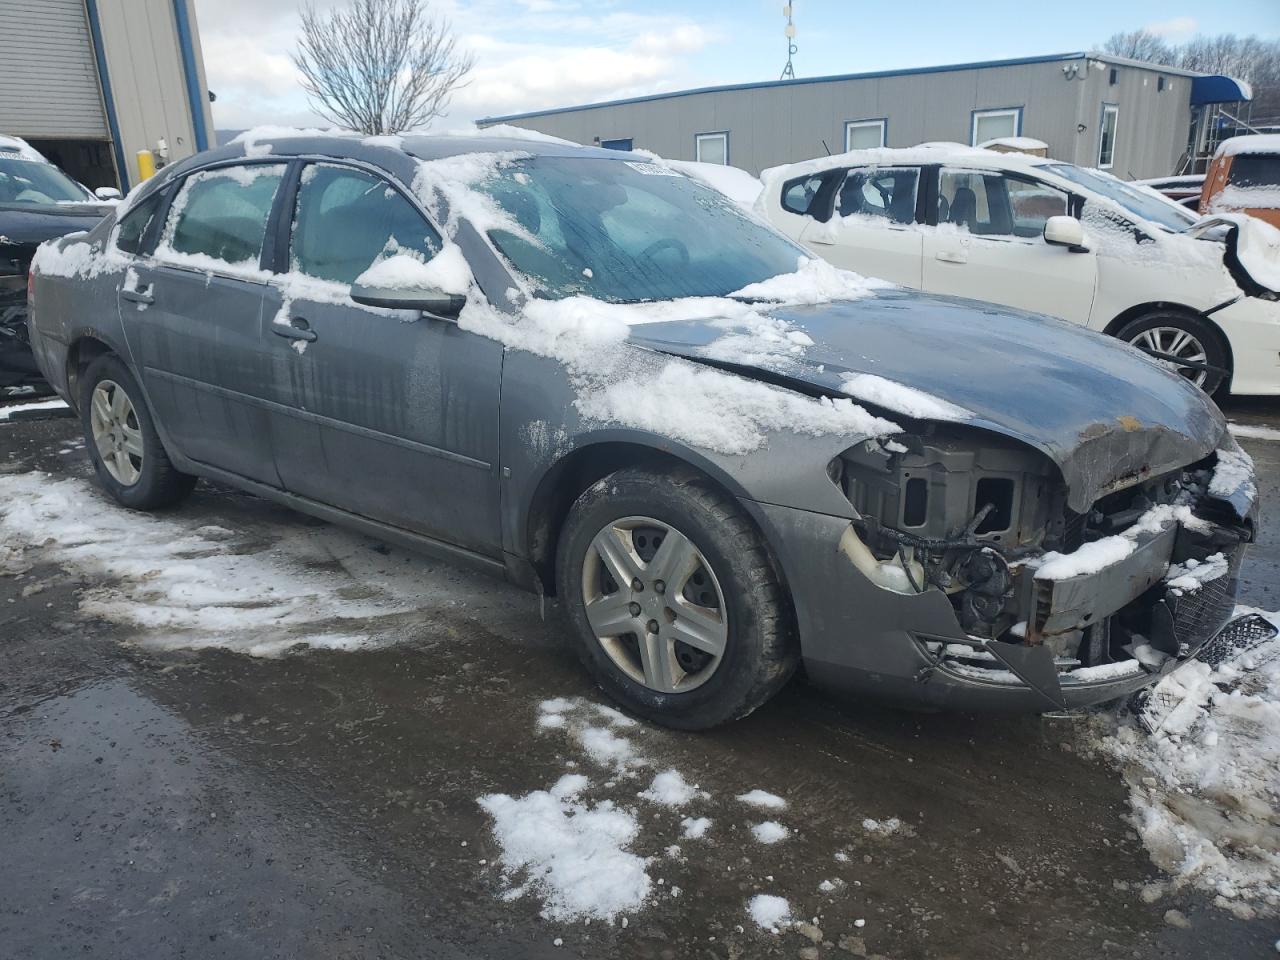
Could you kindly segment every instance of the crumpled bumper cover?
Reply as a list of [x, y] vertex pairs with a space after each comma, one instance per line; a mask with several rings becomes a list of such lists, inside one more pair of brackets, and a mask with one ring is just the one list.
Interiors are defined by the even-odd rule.
[[[1192, 592], [1165, 591], [1154, 603], [1153, 624], [1169, 633], [1169, 643], [1180, 652], [1155, 671], [1138, 666], [1080, 671], [1080, 679], [1058, 671], [1046, 647], [990, 641], [981, 644], [1008, 673], [1003, 679], [996, 670], [987, 677], [950, 668], [938, 651], [939, 645], [958, 643], [972, 648], [977, 644], [961, 629], [948, 599], [936, 589], [917, 595], [897, 594], [870, 583], [840, 556], [835, 548], [848, 520], [769, 504], [743, 501], [769, 535], [794, 600], [804, 662], [810, 682], [846, 695], [940, 709], [1027, 712], [1081, 708], [1121, 698], [1153, 683], [1194, 656], [1221, 632], [1231, 619], [1247, 537], [1226, 550], [1228, 573]], [[1137, 596], [1159, 588], [1181, 528], [1173, 524], [1145, 542], [1126, 559], [1065, 588], [1059, 612], [1092, 604], [1098, 617], [1107, 617]], [[1217, 499], [1223, 522], [1238, 521], [1240, 529], [1252, 531], [1257, 514], [1256, 486], [1250, 481], [1230, 496]]]

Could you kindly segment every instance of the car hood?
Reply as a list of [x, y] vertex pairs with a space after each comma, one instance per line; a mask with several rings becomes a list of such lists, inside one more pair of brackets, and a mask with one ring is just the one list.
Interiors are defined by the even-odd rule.
[[[1198, 461], [1216, 449], [1226, 429], [1225, 420], [1209, 398], [1183, 378], [1112, 338], [1046, 317], [956, 298], [924, 295], [894, 288], [860, 299], [807, 307], [768, 307], [767, 313], [805, 332], [813, 342], [802, 355], [763, 366], [747, 366], [710, 359], [708, 346], [726, 331], [704, 320], [634, 325], [630, 339], [639, 346], [715, 365], [811, 393], [846, 395], [842, 383], [849, 374], [872, 374], [919, 390], [963, 408], [972, 415], [963, 422], [1014, 438], [1043, 452], [1061, 468], [1072, 510], [1084, 513], [1099, 496]], [[857, 400], [910, 430], [915, 421], [894, 410]]]
[[24, 204], [0, 204], [0, 254], [8, 246], [20, 246], [34, 248], [44, 241], [77, 231], [90, 229], [113, 209], [111, 205], [87, 203], [46, 205]]

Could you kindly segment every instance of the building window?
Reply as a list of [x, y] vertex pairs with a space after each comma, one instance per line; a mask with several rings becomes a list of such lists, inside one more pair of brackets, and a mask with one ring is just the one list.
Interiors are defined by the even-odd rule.
[[1112, 67], [1109, 72], [1109, 85], [1116, 85], [1118, 82], [1118, 68]]
[[1118, 119], [1118, 105], [1104, 103], [1100, 133], [1098, 160], [1098, 167], [1102, 169], [1112, 168], [1115, 149], [1115, 141]]
[[1162, 92], [1165, 90], [1166, 80], [1164, 76], [1159, 76], [1157, 82], [1157, 91]]
[[886, 120], [882, 118], [869, 120], [849, 121], [845, 123], [845, 150], [849, 151], [861, 149], [870, 149], [886, 147]]
[[975, 111], [972, 116], [971, 145], [976, 146], [996, 139], [1019, 136], [1020, 132], [1022, 108], [1004, 108], [991, 110]]
[[605, 149], [621, 151], [633, 151], [633, 138], [616, 138], [614, 139], [607, 139], [599, 141], [600, 146]]
[[727, 165], [729, 161], [728, 132], [698, 134], [696, 138], [696, 159], [700, 162], [722, 165]]

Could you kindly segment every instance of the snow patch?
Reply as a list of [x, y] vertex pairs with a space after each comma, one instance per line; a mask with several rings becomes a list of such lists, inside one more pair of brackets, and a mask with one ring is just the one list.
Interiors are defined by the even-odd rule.
[[753, 921], [761, 928], [776, 934], [791, 924], [791, 909], [788, 901], [782, 897], [770, 894], [757, 894], [751, 898], [747, 906], [748, 912]]
[[778, 810], [786, 809], [787, 801], [776, 794], [757, 788], [736, 797], [741, 802], [761, 809]]
[[698, 792], [696, 786], [688, 784], [680, 773], [674, 769], [669, 769], [656, 775], [648, 789], [638, 795], [642, 798], [667, 807], [677, 808], [685, 805], [697, 796]]
[[763, 844], [770, 845], [787, 839], [790, 835], [790, 829], [784, 825], [775, 821], [767, 821], [751, 826], [751, 831], [756, 840]]
[[681, 820], [682, 836], [686, 839], [700, 839], [704, 837], [712, 825], [712, 820], [704, 817], [697, 818], [685, 818]]
[[848, 374], [843, 377], [841, 388], [849, 396], [913, 418], [956, 421], [970, 420], [974, 415], [968, 410], [913, 387], [871, 374]]

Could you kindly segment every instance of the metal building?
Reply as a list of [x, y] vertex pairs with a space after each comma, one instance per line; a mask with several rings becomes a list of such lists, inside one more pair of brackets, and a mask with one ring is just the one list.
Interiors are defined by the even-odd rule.
[[1028, 136], [1048, 143], [1048, 156], [1080, 165], [1108, 169], [1127, 179], [1168, 175], [1178, 169], [1192, 139], [1193, 115], [1206, 103], [1248, 100], [1248, 87], [1233, 80], [1096, 53], [1079, 52], [990, 62], [713, 87], [479, 120], [479, 125], [513, 124], [578, 142], [622, 149], [646, 148], [668, 158], [728, 163], [756, 174], [770, 166], [866, 147], [905, 147], [935, 140], [975, 144], [1002, 137]]
[[88, 187], [117, 186], [126, 190], [140, 178], [135, 154], [143, 148], [155, 151], [159, 162], [174, 161], [210, 146], [213, 127], [193, 0], [0, 0], [0, 134], [20, 136]]

